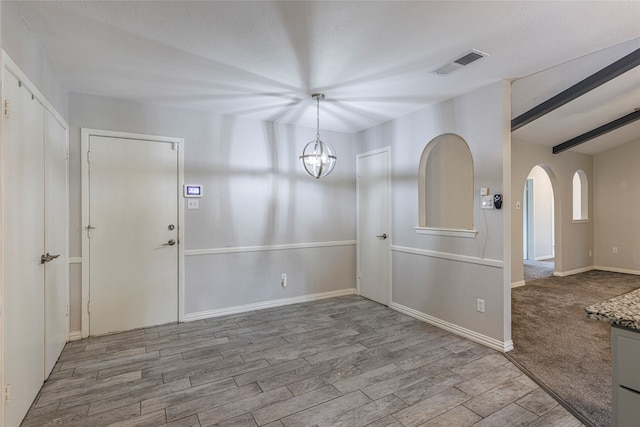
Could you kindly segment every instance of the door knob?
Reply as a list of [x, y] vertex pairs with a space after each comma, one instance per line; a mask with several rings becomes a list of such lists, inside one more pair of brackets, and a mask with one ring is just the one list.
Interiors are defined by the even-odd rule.
[[386, 233], [384, 234], [375, 236], [378, 238], [383, 240], [387, 239], [387, 235]]
[[176, 244], [176, 241], [174, 239], [170, 239], [167, 243], [163, 244], [163, 246], [172, 246]]
[[51, 255], [48, 253], [44, 254], [46, 255], [41, 255], [41, 264], [43, 264], [47, 262], [49, 262], [59, 257], [61, 255]]

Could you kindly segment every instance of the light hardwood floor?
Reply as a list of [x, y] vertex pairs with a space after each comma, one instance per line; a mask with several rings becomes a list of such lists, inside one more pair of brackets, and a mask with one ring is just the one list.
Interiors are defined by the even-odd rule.
[[226, 316], [188, 323], [166, 325], [77, 341], [69, 343], [22, 425], [27, 426], [196, 426], [448, 426], [581, 426], [580, 422], [515, 367], [500, 353], [357, 296], [350, 296]]

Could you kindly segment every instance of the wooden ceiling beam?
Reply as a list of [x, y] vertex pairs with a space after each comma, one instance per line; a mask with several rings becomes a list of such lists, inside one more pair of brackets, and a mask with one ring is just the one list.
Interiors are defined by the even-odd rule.
[[640, 119], [640, 109], [624, 116], [599, 127], [576, 137], [557, 145], [553, 147], [553, 154], [557, 154], [595, 138], [619, 128]]
[[599, 86], [640, 65], [640, 49], [637, 49], [624, 57], [552, 97], [515, 118], [511, 122], [511, 128], [512, 132], [583, 95]]

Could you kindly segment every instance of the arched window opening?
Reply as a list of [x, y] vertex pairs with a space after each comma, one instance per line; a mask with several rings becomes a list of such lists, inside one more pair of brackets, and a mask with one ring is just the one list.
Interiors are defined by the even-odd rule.
[[474, 182], [474, 172], [472, 155], [466, 142], [460, 136], [453, 134], [444, 134], [435, 138], [427, 144], [422, 154], [419, 169], [419, 228], [457, 230], [473, 230]]
[[581, 170], [577, 170], [573, 176], [573, 220], [588, 220], [588, 180], [585, 172]]

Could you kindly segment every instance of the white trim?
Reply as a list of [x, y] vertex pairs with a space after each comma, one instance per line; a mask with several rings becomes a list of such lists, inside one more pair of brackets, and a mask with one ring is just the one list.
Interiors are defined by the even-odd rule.
[[2, 60], [3, 66], [21, 82], [32, 95], [34, 95], [47, 111], [49, 111], [65, 130], [69, 131], [69, 125], [53, 106], [24, 73], [18, 66], [9, 56], [6, 51], [2, 50]]
[[412, 254], [456, 261], [482, 265], [499, 268], [503, 268], [503, 261], [499, 260], [480, 258], [471, 256], [428, 250], [393, 245], [391, 249], [392, 251]]
[[592, 266], [587, 266], [589, 267], [585, 267], [577, 269], [560, 272], [554, 272], [552, 276], [563, 277], [589, 271], [596, 269]]
[[356, 288], [349, 288], [340, 290], [281, 299], [267, 301], [237, 306], [185, 314], [184, 318], [184, 322], [188, 322], [227, 315], [288, 305], [313, 301], [318, 300], [356, 294]]
[[82, 264], [82, 257], [69, 257], [68, 259], [68, 263], [71, 264]]
[[584, 219], [574, 219], [573, 218], [572, 223], [576, 224], [581, 223], [589, 223], [590, 221], [589, 217]]
[[73, 331], [69, 333], [68, 341], [77, 341], [82, 339], [82, 332], [80, 331]]
[[479, 343], [495, 350], [503, 352], [507, 352], [513, 349], [513, 343], [511, 340], [504, 342], [448, 322], [397, 303], [392, 302], [389, 307], [393, 309], [409, 316], [433, 325], [468, 339]]
[[389, 249], [388, 254], [388, 262], [389, 268], [387, 281], [388, 285], [387, 299], [386, 304], [390, 304], [393, 300], [392, 293], [393, 286], [392, 285], [392, 267], [393, 269], [391, 252], [392, 242], [392, 202], [393, 198], [392, 193], [392, 175], [391, 146], [381, 148], [361, 153], [356, 155], [356, 283], [357, 295], [361, 295], [361, 265], [360, 209], [359, 199], [360, 191], [360, 159], [384, 153], [387, 153], [387, 192], [388, 196], [387, 217], [387, 229]]
[[257, 246], [235, 247], [209, 248], [207, 249], [191, 249], [183, 251], [185, 256], [211, 255], [235, 253], [255, 252], [300, 249], [354, 245], [356, 244], [356, 240], [347, 240], [343, 241], [337, 241], [315, 242], [303, 243]]
[[621, 273], [635, 275], [640, 275], [640, 270], [628, 269], [613, 267], [593, 266], [591, 269], [604, 271], [611, 272]]
[[[89, 186], [88, 182], [89, 168], [85, 157], [89, 146], [89, 140], [91, 136], [98, 136], [116, 138], [134, 139], [146, 141], [156, 141], [177, 144], [178, 166], [178, 180], [177, 185], [178, 191], [176, 195], [178, 211], [178, 242], [184, 242], [184, 205], [181, 192], [184, 184], [184, 138], [158, 136], [125, 132], [103, 130], [87, 128], [81, 128], [81, 178], [82, 248], [82, 259], [89, 261], [89, 245], [86, 230], [83, 228], [89, 224], [89, 213], [88, 204]], [[83, 262], [82, 267], [82, 300], [80, 309], [82, 314], [81, 325], [81, 334], [83, 338], [89, 336], [89, 315], [87, 310], [89, 301], [89, 262]], [[184, 266], [184, 244], [179, 244], [177, 249], [178, 253], [178, 308], [177, 319], [180, 323], [184, 321], [184, 308], [185, 296], [184, 283], [185, 279]]]
[[524, 280], [519, 280], [521, 281], [513, 282], [512, 281], [511, 286], [512, 290], [514, 288], [525, 286], [525, 284], [526, 284]]
[[446, 236], [451, 237], [472, 238], [476, 238], [478, 231], [474, 229], [469, 230], [463, 229], [432, 228], [430, 227], [420, 227], [418, 226], [414, 228], [417, 234], [429, 235]]
[[552, 259], [554, 259], [554, 256], [552, 255], [543, 255], [545, 256], [534, 257], [534, 261], [546, 261]]

